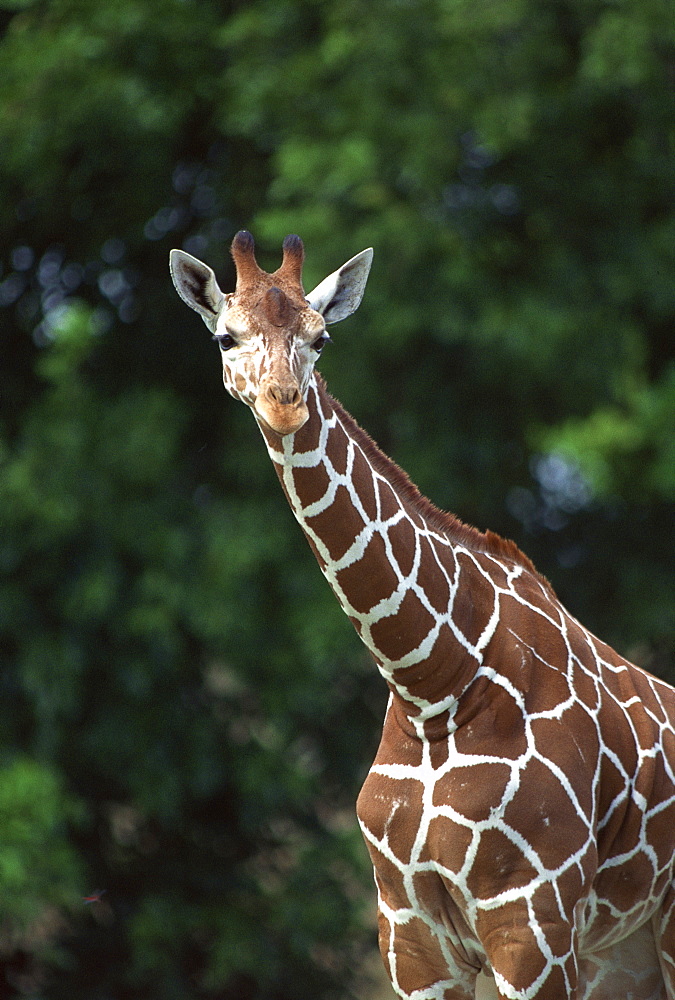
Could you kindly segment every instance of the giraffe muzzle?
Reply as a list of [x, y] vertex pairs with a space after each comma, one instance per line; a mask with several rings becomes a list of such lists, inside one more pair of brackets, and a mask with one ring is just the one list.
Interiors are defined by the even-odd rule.
[[281, 436], [294, 433], [304, 425], [309, 416], [308, 409], [297, 384], [282, 385], [273, 381], [261, 388], [254, 405], [255, 410], [258, 415], [270, 429]]

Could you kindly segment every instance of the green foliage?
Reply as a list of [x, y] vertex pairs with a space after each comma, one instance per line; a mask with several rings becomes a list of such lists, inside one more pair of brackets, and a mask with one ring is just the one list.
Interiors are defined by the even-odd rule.
[[82, 875], [76, 854], [68, 839], [68, 823], [77, 818], [78, 812], [73, 802], [63, 794], [59, 779], [51, 769], [29, 758], [21, 757], [5, 763], [0, 775], [0, 897], [2, 901], [0, 912], [4, 935], [28, 931], [33, 923], [49, 908], [60, 906], [71, 909], [82, 886]]
[[541, 443], [548, 449], [568, 455], [580, 466], [597, 495], [605, 496], [618, 495], [635, 502], [675, 500], [675, 366], [666, 373], [662, 382], [644, 385], [625, 395], [624, 407], [600, 408], [584, 419], [574, 419], [548, 432]]
[[[375, 263], [362, 309], [338, 328], [320, 366], [332, 390], [435, 501], [473, 522], [516, 537], [585, 624], [673, 680], [673, 324], [675, 297], [672, 84], [675, 30], [668, 0], [496, 0], [478, 5], [468, 0], [227, 0], [8, 1], [0, 4], [0, 336], [8, 360], [0, 366], [0, 658], [0, 993], [11, 997], [257, 998], [354, 997], [362, 956], [372, 947], [370, 874], [352, 817], [356, 792], [374, 751], [386, 692], [326, 587], [291, 517], [250, 415], [224, 395], [209, 335], [172, 292], [167, 253], [176, 244], [211, 262], [230, 288], [227, 241], [243, 225], [255, 233], [262, 265], [277, 266], [283, 235], [298, 231], [305, 241], [307, 288], [364, 246], [375, 246]], [[100, 903], [82, 904], [80, 895], [95, 885], [107, 890]]]

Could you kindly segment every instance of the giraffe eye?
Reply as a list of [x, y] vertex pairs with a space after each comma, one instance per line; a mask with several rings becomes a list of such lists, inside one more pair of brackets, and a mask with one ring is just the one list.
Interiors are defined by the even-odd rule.
[[214, 335], [212, 339], [218, 343], [222, 351], [226, 351], [230, 349], [235, 346], [236, 342], [232, 336], [228, 334], [222, 335]]
[[313, 350], [320, 354], [325, 344], [332, 342], [330, 337], [325, 331], [311, 346]]

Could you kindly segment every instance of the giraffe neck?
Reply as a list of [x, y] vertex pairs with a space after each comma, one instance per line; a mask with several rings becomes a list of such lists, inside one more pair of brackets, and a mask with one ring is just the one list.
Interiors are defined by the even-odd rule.
[[451, 727], [457, 700], [474, 678], [499, 627], [497, 587], [508, 588], [523, 572], [534, 573], [533, 567], [513, 543], [469, 527], [434, 507], [417, 489], [397, 465], [384, 455], [341, 405], [328, 394], [321, 378], [314, 374], [308, 392], [309, 421], [296, 433], [282, 438], [260, 425], [285, 494], [335, 595], [374, 658], [405, 718], [419, 734], [430, 719]]

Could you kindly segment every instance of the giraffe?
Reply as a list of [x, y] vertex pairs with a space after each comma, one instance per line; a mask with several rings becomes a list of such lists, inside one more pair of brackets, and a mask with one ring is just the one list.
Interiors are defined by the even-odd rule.
[[631, 664], [585, 629], [560, 603], [551, 587], [514, 543], [466, 525], [428, 501], [328, 392], [314, 365], [329, 337], [325, 327], [352, 314], [362, 300], [373, 250], [355, 256], [305, 296], [302, 285], [303, 243], [296, 235], [284, 239], [282, 265], [270, 275], [257, 266], [252, 235], [240, 231], [231, 245], [238, 279], [234, 293], [222, 293], [211, 268], [182, 251], [171, 251], [171, 272], [178, 294], [202, 317], [220, 348], [225, 389], [252, 409], [285, 495], [329, 584], [388, 685], [389, 697], [379, 749], [357, 800], [357, 817], [372, 859], [377, 890], [380, 951], [394, 991], [403, 1000], [466, 1000], [475, 996], [478, 974], [492, 997], [504, 1000], [654, 1000], [675, 997], [675, 689]]

